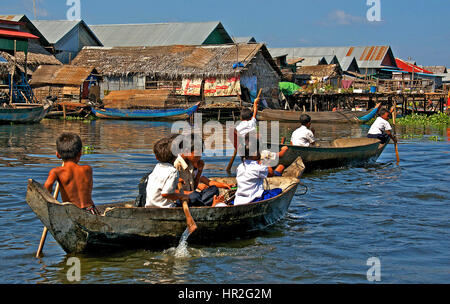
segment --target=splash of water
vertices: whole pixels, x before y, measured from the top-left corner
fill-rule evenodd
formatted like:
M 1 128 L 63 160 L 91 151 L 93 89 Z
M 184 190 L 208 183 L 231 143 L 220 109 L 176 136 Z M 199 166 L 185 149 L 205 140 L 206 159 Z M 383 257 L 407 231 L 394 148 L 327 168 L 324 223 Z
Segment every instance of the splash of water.
M 175 250 L 175 252 L 174 256 L 177 258 L 186 257 L 190 256 L 188 249 L 187 240 L 190 234 L 188 228 L 186 228 L 181 237 L 180 240 L 179 244 Z

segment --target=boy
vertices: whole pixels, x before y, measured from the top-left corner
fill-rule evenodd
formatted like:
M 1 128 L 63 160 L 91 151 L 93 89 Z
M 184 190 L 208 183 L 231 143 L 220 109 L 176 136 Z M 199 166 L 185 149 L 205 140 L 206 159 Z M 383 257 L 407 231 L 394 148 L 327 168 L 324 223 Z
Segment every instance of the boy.
M 314 135 L 314 129 L 311 129 L 311 118 L 310 116 L 306 114 L 302 114 L 300 117 L 301 127 L 294 131 L 291 137 L 291 145 L 298 146 L 302 146 L 307 147 L 316 145 L 316 141 Z
M 248 108 L 244 108 L 241 110 L 240 117 L 241 121 L 234 129 L 230 130 L 229 134 L 229 138 L 232 142 L 235 149 L 236 150 L 239 144 L 238 139 L 238 135 L 242 139 L 251 132 L 256 132 L 256 127 L 257 123 L 256 118 L 260 98 L 256 98 L 254 102 L 253 112 Z
M 234 185 L 209 180 L 208 178 L 202 175 L 203 170 L 205 165 L 203 160 L 201 158 L 201 152 L 195 150 L 195 146 L 194 142 L 195 138 L 194 134 L 191 134 L 191 146 L 187 149 L 183 149 L 185 152 L 179 155 L 175 162 L 175 166 L 179 172 L 180 178 L 179 180 L 182 185 L 184 194 L 189 195 L 189 206 L 211 206 L 213 202 L 213 197 L 219 194 L 218 188 L 222 188 L 231 189 Z M 179 136 L 175 134 L 172 138 Z
M 256 131 L 256 117 L 258 109 L 258 105 L 260 100 L 260 98 L 256 98 L 254 102 L 253 111 L 253 112 L 248 108 L 243 108 L 241 111 L 241 122 L 236 126 L 236 130 L 240 136 L 244 136 L 250 132 L 255 131 Z
M 264 200 L 274 197 L 280 194 L 283 190 L 278 188 L 270 190 L 264 190 L 264 179 L 270 176 L 270 169 L 261 159 L 261 155 L 258 150 L 259 144 L 259 140 L 254 141 L 246 141 L 245 151 L 245 155 L 243 158 L 243 162 L 238 166 L 236 179 L 237 181 L 237 189 L 233 205 L 241 205 Z M 223 202 L 223 197 L 215 197 L 213 205 L 218 207 L 226 205 Z M 288 149 L 283 149 L 279 154 L 283 153 Z
M 395 142 L 393 143 L 397 143 L 397 139 L 396 138 L 391 132 L 392 128 L 388 121 L 390 117 L 390 113 L 387 109 L 383 108 L 379 111 L 379 116 L 372 125 L 368 132 L 367 138 L 376 138 L 380 140 L 382 144 L 386 143 L 388 141 L 389 137 Z
M 180 193 L 177 189 L 179 176 L 177 169 L 175 168 L 173 164 L 176 158 L 173 154 L 171 150 L 172 139 L 166 137 L 155 143 L 153 150 L 158 163 L 148 177 L 146 192 L 146 202 L 145 207 L 156 207 L 167 208 L 175 206 L 171 201 L 182 200 L 188 200 L 188 196 Z
M 57 139 L 56 143 L 57 147 L 56 157 L 63 160 L 63 166 L 50 170 L 49 175 L 44 185 L 49 192 L 52 192 L 53 185 L 56 181 L 59 183 L 60 187 L 61 198 L 63 202 L 70 202 L 82 209 L 94 215 L 100 215 L 92 200 L 93 177 L 92 168 L 88 165 L 78 165 L 82 152 L 82 142 L 79 136 L 73 133 L 62 133 Z

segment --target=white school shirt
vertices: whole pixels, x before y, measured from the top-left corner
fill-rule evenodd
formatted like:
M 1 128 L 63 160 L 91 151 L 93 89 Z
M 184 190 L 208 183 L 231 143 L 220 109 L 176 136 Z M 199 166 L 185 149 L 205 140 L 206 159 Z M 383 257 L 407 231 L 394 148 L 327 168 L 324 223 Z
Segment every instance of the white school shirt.
M 307 128 L 308 127 L 302 125 L 302 126 L 294 131 L 291 137 L 291 139 L 292 145 L 297 146 L 303 146 L 307 147 L 311 144 L 315 142 L 315 138 L 313 132 Z
M 235 128 L 239 135 L 244 136 L 250 132 L 255 131 L 256 131 L 256 127 L 257 123 L 256 119 L 253 117 L 249 120 L 245 121 L 241 121 Z
M 146 202 L 145 207 L 157 207 L 166 208 L 171 206 L 172 202 L 166 198 L 163 197 L 162 194 L 170 194 L 174 193 L 177 188 L 179 177 L 177 169 L 171 164 L 167 163 L 158 163 L 153 170 L 153 172 L 149 175 L 148 180 L 146 191 Z
M 245 160 L 244 163 L 240 164 L 237 169 L 237 174 L 236 178 L 237 184 L 237 189 L 234 201 L 234 205 L 241 205 L 246 204 L 251 202 L 255 199 L 261 197 L 264 191 L 264 180 L 268 175 L 268 167 L 260 164 L 254 160 Z
M 386 132 L 384 131 L 390 131 L 392 130 L 391 126 L 388 121 L 380 117 L 378 117 L 369 129 L 368 134 L 374 134 L 372 135 L 382 134 Z

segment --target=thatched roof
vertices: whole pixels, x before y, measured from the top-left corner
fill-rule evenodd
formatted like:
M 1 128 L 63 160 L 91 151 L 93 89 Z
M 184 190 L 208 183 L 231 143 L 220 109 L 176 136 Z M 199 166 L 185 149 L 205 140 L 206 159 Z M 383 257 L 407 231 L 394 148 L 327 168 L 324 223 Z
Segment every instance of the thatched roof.
M 194 46 L 179 45 L 152 47 L 118 47 L 114 48 L 86 47 L 82 49 L 72 63 L 73 65 L 82 66 L 93 66 L 101 73 L 106 76 L 129 76 L 133 75 L 150 76 L 155 76 L 163 78 L 176 79 L 187 77 L 231 77 L 240 72 L 247 67 L 259 52 L 263 55 L 276 72 L 282 75 L 266 48 L 264 44 L 239 44 L 234 45 Z M 244 66 L 233 69 L 233 64 L 237 62 L 242 62 Z
M 96 73 L 95 69 L 92 67 L 81 67 L 70 65 L 43 65 L 39 66 L 33 74 L 31 85 L 35 86 L 44 85 L 62 85 L 77 86 L 81 86 L 85 80 L 89 77 L 91 73 Z
M 62 65 L 54 56 L 49 53 L 42 47 L 36 43 L 30 42 L 28 47 L 27 64 L 28 72 L 31 72 L 37 69 L 41 65 Z M 9 74 L 12 70 L 14 63 L 14 56 L 7 52 L 0 51 L 0 55 L 8 62 L 6 63 L 0 64 L 0 75 L 4 73 Z M 21 71 L 25 70 L 25 52 L 16 52 L 16 65 Z
M 336 77 L 342 75 L 342 71 L 337 64 L 331 64 L 329 65 L 328 65 L 305 66 L 297 69 L 296 74 L 299 75 L 308 75 L 312 77 L 316 77 L 321 78 L 327 77 L 331 78 Z

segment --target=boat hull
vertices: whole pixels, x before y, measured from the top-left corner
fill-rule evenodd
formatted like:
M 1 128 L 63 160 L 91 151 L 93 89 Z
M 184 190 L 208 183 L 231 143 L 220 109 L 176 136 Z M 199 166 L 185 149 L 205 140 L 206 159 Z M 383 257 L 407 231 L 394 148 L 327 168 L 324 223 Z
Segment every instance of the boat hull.
M 185 119 L 197 111 L 199 104 L 187 109 L 177 109 L 139 110 L 115 109 L 108 108 L 102 109 L 92 109 L 92 111 L 96 117 L 106 119 L 116 119 L 139 120 L 174 120 Z
M 50 106 L 38 105 L 20 104 L 15 106 L 15 108 L 0 108 L 0 123 L 37 123 L 41 121 L 46 115 L 50 109 Z
M 82 210 L 70 203 L 61 204 L 51 197 L 50 193 L 35 181 L 29 179 L 27 195 L 27 203 L 61 246 L 68 253 L 75 253 L 95 251 L 99 248 L 129 248 L 133 247 L 150 248 L 165 248 L 175 245 L 186 228 L 186 220 L 182 208 L 135 208 L 123 203 L 97 206 L 104 216 L 92 215 Z M 284 217 L 298 186 L 299 180 L 295 178 L 274 177 L 269 179 L 271 187 L 281 186 L 284 190 L 282 194 L 274 198 L 261 202 L 238 206 L 214 207 L 191 207 L 190 211 L 197 224 L 198 228 L 189 238 L 189 243 L 202 243 L 226 239 L 260 230 L 272 225 Z M 225 179 L 218 179 L 231 182 L 235 179 Z
M 363 123 L 359 118 L 370 113 L 369 111 L 338 111 L 310 112 L 290 111 L 282 110 L 264 109 L 263 111 L 259 111 L 257 115 L 258 120 L 277 121 L 284 122 L 300 122 L 300 115 L 304 114 L 308 114 L 311 118 L 314 123 Z
M 324 169 L 335 168 L 345 166 L 357 166 L 372 162 L 375 162 L 383 151 L 387 144 L 380 144 L 379 140 L 367 138 L 347 138 L 336 140 L 329 145 L 331 146 L 317 147 L 304 147 L 289 145 L 287 145 L 289 149 L 284 156 L 280 159 L 280 163 L 287 166 L 294 161 L 297 157 L 301 157 L 306 168 L 305 171 L 309 172 L 316 169 Z

